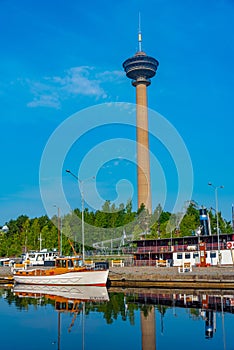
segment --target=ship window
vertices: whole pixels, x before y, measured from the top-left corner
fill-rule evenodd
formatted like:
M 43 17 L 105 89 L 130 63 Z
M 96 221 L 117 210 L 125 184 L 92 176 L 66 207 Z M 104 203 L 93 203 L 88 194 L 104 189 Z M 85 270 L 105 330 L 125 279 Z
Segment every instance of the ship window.
M 72 260 L 68 260 L 68 267 L 73 267 L 73 263 Z
M 73 303 L 72 302 L 68 302 L 68 310 L 71 310 L 69 311 L 73 310 Z
M 185 253 L 185 259 L 190 259 L 190 253 Z
M 73 261 L 74 267 L 77 267 L 79 265 L 79 261 L 77 260 L 75 260 Z
M 60 303 L 61 307 L 61 310 L 66 310 L 67 309 L 67 305 L 66 302 L 62 302 Z
M 182 259 L 182 254 L 180 253 L 178 254 L 177 255 L 177 259 Z
M 198 258 L 199 257 L 199 253 L 193 253 L 193 258 Z
M 216 258 L 216 252 L 210 252 L 210 258 Z

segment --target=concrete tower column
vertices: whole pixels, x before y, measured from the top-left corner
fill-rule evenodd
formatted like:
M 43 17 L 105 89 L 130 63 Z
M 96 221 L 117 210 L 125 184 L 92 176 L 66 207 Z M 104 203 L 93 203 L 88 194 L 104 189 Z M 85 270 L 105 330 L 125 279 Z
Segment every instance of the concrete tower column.
M 150 172 L 149 145 L 148 132 L 148 120 L 147 97 L 147 91 L 146 87 L 149 85 L 149 81 L 137 81 L 132 84 L 136 87 L 136 100 L 137 108 L 136 113 L 137 135 L 137 168 L 138 208 L 142 205 L 142 202 L 151 214 L 152 211 L 151 193 Z

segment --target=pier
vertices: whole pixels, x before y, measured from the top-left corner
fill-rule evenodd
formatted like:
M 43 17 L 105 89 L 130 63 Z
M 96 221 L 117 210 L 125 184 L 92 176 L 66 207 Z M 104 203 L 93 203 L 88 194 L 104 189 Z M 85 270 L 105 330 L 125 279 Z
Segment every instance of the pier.
M 160 288 L 181 288 L 185 289 L 192 288 L 217 289 L 234 289 L 234 267 L 208 267 L 204 268 L 200 267 L 193 267 L 192 271 L 181 273 L 178 272 L 178 268 L 174 267 L 126 267 L 116 266 L 114 267 L 110 267 L 108 281 L 108 287 L 140 288 L 142 287 L 149 288 L 155 287 Z M 13 276 L 10 267 L 0 267 L 0 285 L 9 284 L 13 284 Z
M 193 288 L 216 289 L 230 289 L 234 288 L 234 267 L 207 267 L 205 268 L 193 267 L 192 271 L 181 273 L 178 272 L 178 268 L 174 267 L 158 267 L 160 268 L 152 267 L 111 267 L 109 274 L 109 285 L 112 287 L 124 287 L 128 288 L 145 287 L 152 288 L 150 287 L 165 288 Z

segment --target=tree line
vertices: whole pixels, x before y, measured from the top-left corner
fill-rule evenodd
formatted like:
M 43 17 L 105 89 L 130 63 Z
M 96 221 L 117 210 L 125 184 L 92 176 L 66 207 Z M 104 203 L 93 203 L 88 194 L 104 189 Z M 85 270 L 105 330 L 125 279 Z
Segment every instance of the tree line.
M 163 210 L 159 204 L 151 215 L 150 215 L 143 205 L 136 211 L 132 210 L 132 202 L 128 201 L 126 205 L 121 204 L 117 207 L 109 201 L 106 201 L 101 210 L 91 211 L 86 207 L 83 212 L 84 218 L 85 246 L 86 250 L 92 249 L 94 242 L 111 241 L 121 237 L 131 235 L 133 240 L 138 240 L 143 234 L 145 239 L 153 239 L 175 237 L 190 236 L 196 234 L 196 231 L 200 225 L 200 220 L 199 211 L 195 204 L 191 201 L 182 220 L 177 220 L 182 216 L 173 214 Z M 81 245 L 82 239 L 82 213 L 80 209 L 76 209 L 72 212 L 60 217 L 54 216 L 51 218 L 45 215 L 40 217 L 30 218 L 26 215 L 22 215 L 5 223 L 9 230 L 0 230 L 0 256 L 19 256 L 23 253 L 32 250 L 38 250 L 45 247 L 49 250 L 58 249 L 59 240 L 62 247 L 62 251 L 64 255 L 69 255 L 73 253 L 72 245 L 78 253 L 82 251 Z M 229 233 L 233 232 L 231 223 L 225 220 L 219 211 L 218 215 L 219 223 L 219 228 L 221 233 Z M 217 234 L 216 222 L 217 220 L 216 214 L 209 210 L 208 212 L 210 220 L 211 234 Z

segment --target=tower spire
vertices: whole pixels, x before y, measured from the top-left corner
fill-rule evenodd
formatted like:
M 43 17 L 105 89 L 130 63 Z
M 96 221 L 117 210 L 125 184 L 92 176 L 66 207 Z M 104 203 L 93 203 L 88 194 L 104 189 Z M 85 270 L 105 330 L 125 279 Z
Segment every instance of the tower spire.
M 141 25 L 141 19 L 140 12 L 139 12 L 138 27 L 138 52 L 141 52 L 142 50 L 142 40 Z

